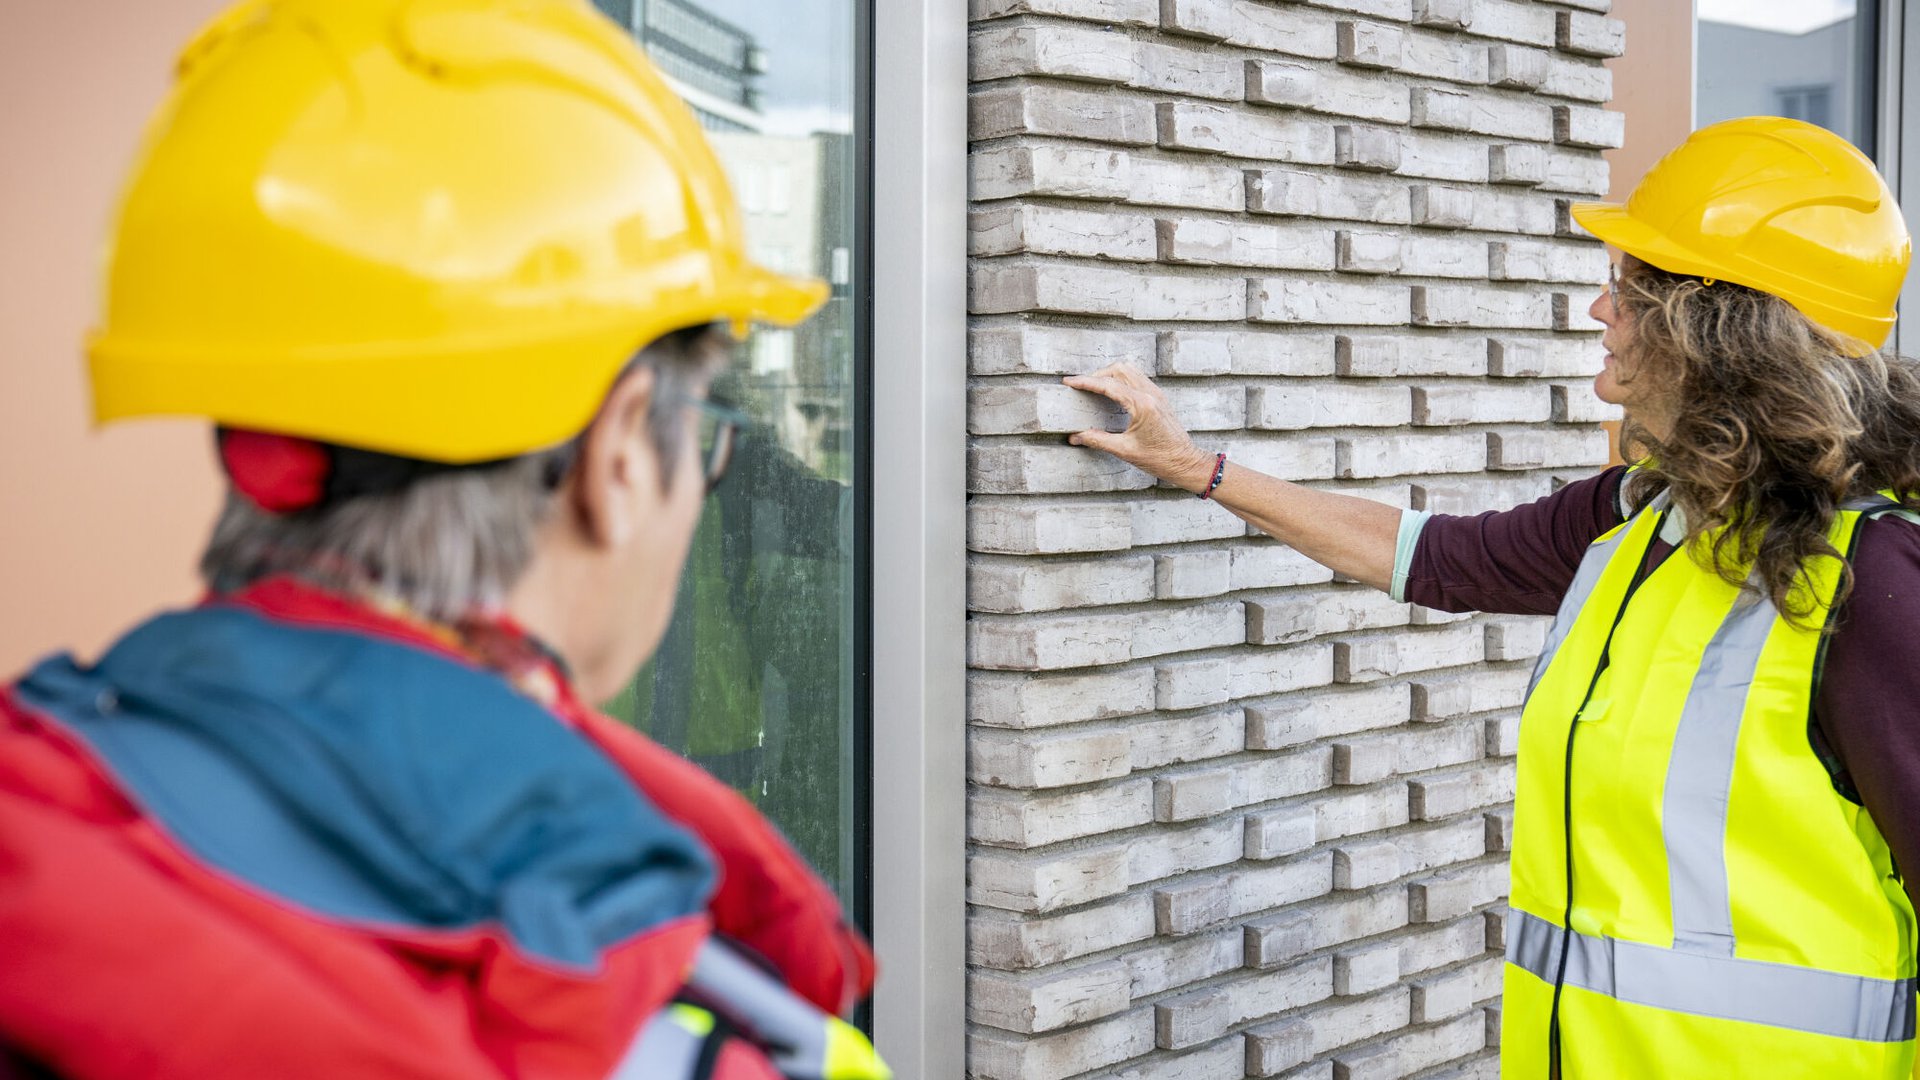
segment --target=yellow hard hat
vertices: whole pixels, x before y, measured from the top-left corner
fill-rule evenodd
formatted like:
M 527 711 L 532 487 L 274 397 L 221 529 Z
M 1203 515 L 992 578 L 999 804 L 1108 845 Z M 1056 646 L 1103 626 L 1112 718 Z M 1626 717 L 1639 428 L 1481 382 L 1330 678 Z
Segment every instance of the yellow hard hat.
M 1838 135 L 1805 122 L 1773 117 L 1750 117 L 1703 127 L 1651 168 L 1624 204 L 1584 203 L 1571 207 L 1576 221 L 1600 239 L 1645 262 L 1671 272 L 1728 281 L 1782 297 L 1817 324 L 1878 348 L 1888 339 L 1911 258 L 1911 242 L 1900 208 L 1870 159 Z
M 824 284 L 781 276 L 748 260 L 740 213 L 719 163 L 690 113 L 625 33 L 581 0 L 245 0 L 214 20 L 182 54 L 172 94 L 153 122 L 122 203 L 109 252 L 104 322 L 88 342 L 97 421 L 155 413 L 212 417 L 217 423 L 455 464 L 507 457 L 565 441 L 588 425 L 613 380 L 638 348 L 670 330 L 716 321 L 798 323 L 825 299 Z

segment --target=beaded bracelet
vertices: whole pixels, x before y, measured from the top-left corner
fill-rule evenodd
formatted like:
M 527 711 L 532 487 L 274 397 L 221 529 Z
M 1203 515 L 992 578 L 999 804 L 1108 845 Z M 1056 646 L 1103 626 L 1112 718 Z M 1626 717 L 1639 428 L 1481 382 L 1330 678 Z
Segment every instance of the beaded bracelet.
M 1210 482 L 1202 492 L 1197 493 L 1197 497 L 1203 500 L 1210 499 L 1214 490 L 1220 486 L 1224 478 L 1224 473 L 1227 455 L 1224 451 L 1217 454 L 1215 468 Z

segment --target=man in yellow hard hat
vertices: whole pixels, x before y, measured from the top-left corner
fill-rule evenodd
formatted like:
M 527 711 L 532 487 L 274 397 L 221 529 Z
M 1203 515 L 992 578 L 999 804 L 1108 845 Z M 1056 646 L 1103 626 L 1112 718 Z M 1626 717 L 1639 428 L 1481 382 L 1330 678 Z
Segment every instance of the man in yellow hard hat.
M 1343 574 L 1429 608 L 1556 616 L 1520 718 L 1501 1054 L 1505 1080 L 1740 1077 L 1774 1080 L 1893 1080 L 1910 1075 L 1915 1061 L 1915 905 L 1899 868 L 1920 865 L 1920 513 L 1920 365 L 1883 353 L 1912 254 L 1904 218 L 1869 159 L 1834 134 L 1798 121 L 1758 116 L 1703 128 L 1653 168 L 1624 205 L 1575 205 L 1574 219 L 1623 253 L 1613 281 L 1591 304 L 1607 351 L 1595 393 L 1626 409 L 1625 449 L 1640 464 L 1569 484 L 1531 506 L 1472 517 L 1429 515 L 1287 484 L 1195 447 L 1146 376 L 1122 367 L 1067 382 L 1118 401 L 1132 416 L 1126 432 L 1087 431 L 1073 437 L 1210 499 Z
M 823 884 L 744 799 L 591 707 L 625 684 L 659 641 L 704 496 L 727 470 L 736 416 L 706 399 L 732 327 L 803 320 L 826 290 L 752 265 L 721 169 L 694 122 L 628 37 L 580 0 L 244 0 L 189 44 L 127 188 L 113 235 L 103 323 L 89 345 L 97 418 L 173 415 L 211 418 L 232 490 L 205 554 L 206 602 L 137 626 L 91 667 L 58 655 L 0 691 L 0 1067 L 69 1077 L 863 1077 L 888 1075 L 861 1034 L 837 1018 L 872 988 L 872 955 Z

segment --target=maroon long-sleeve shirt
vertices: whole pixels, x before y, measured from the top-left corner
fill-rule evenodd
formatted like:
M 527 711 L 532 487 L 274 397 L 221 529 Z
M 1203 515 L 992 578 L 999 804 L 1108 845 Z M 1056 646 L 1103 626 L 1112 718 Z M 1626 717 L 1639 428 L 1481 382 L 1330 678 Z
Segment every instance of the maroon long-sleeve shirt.
M 1892 517 L 1864 522 L 1854 550 L 1855 591 L 1840 611 L 1814 704 L 1810 742 L 1834 774 L 1836 791 L 1864 805 L 1889 843 L 1911 898 L 1920 903 L 1920 788 L 1920 527 Z M 1556 612 L 1591 541 L 1622 522 L 1618 493 L 1627 469 L 1618 466 L 1525 506 L 1469 517 L 1435 515 L 1426 522 L 1413 552 L 1405 584 L 1405 599 L 1438 610 L 1550 615 Z M 1651 557 L 1663 559 L 1674 549 L 1657 541 Z

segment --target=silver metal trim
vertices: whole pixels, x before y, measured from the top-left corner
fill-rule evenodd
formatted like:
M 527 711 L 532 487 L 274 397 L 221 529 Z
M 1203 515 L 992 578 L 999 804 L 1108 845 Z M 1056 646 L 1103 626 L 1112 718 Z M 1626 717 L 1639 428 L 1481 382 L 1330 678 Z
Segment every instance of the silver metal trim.
M 898 1076 L 960 1080 L 965 1066 L 965 514 L 967 110 L 967 6 L 942 0 L 888 0 L 873 3 L 873 200 L 874 512 L 872 546 L 874 746 L 872 787 L 874 932 L 882 975 L 873 1001 L 877 1047 Z

